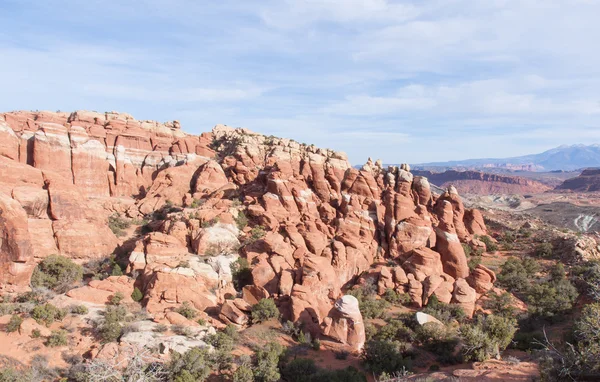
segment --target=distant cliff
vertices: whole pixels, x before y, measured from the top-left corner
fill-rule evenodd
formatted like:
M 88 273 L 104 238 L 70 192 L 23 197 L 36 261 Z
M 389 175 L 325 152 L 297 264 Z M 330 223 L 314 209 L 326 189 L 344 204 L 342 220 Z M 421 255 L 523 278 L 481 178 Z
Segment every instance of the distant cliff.
M 427 177 L 430 182 L 440 187 L 445 188 L 453 184 L 460 193 L 485 195 L 486 194 L 517 194 L 538 193 L 550 190 L 551 188 L 539 182 L 516 176 L 511 176 L 494 174 L 477 171 L 461 171 L 449 170 L 444 172 L 438 173 L 430 171 L 423 171 L 413 170 L 413 175 Z
M 560 190 L 568 190 L 580 192 L 591 192 L 600 191 L 600 168 L 596 168 L 592 169 L 587 169 L 582 172 L 578 177 L 572 178 L 565 181 L 555 189 Z

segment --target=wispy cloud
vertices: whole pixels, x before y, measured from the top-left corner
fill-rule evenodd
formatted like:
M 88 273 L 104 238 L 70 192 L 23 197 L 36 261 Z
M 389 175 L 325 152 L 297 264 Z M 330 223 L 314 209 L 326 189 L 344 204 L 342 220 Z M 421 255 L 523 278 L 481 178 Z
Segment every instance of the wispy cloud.
M 63 0 L 7 0 L 0 3 L 0 75 L 4 89 L 0 96 L 4 109 L 119 110 L 129 112 L 140 119 L 181 120 L 185 130 L 198 134 L 221 122 L 346 151 L 353 163 L 361 163 L 369 156 L 380 157 L 386 162 L 421 162 L 477 156 L 517 155 L 565 143 L 600 142 L 600 52 L 596 48 L 600 25 L 596 20 L 600 10 L 599 1 L 538 0 L 504 1 L 431 0 L 426 2 L 391 0 L 248 0 L 241 2 L 199 2 L 188 0 L 91 1 Z

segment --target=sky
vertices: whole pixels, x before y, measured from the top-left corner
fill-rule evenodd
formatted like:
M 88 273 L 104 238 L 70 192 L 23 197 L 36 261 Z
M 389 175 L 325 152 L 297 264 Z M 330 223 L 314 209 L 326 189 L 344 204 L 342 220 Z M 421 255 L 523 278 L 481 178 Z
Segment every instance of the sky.
M 85 110 L 129 112 L 138 120 L 180 121 L 186 133 L 209 131 L 215 124 L 226 124 L 346 152 L 353 164 L 363 164 L 369 156 L 387 163 L 417 163 L 485 157 L 505 157 L 539 152 L 563 144 L 600 143 L 600 0 L 445 0 L 441 1 L 339 0 L 0 0 L 0 110 Z

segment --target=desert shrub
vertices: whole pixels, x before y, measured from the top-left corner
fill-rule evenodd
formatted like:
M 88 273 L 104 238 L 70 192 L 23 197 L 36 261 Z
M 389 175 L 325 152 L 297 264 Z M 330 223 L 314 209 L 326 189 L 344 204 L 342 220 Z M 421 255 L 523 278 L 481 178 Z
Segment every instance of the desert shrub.
M 472 254 L 472 249 L 469 245 L 465 243 L 461 243 L 464 252 L 467 258 L 471 256 Z
M 261 226 L 254 226 L 251 230 L 249 234 L 249 236 L 247 240 L 248 243 L 253 243 L 265 237 L 266 233 L 265 229 Z
M 493 315 L 483 316 L 481 315 L 476 317 L 473 323 L 462 325 L 459 330 L 463 345 L 461 351 L 466 361 L 484 361 L 494 356 L 499 356 L 501 352 L 510 344 L 517 329 L 516 321 L 512 318 Z
M 106 343 L 111 342 L 115 342 L 119 339 L 123 332 L 123 328 L 122 323 L 125 319 L 127 315 L 127 310 L 122 306 L 110 305 L 105 309 L 103 322 L 97 327 L 98 334 L 102 342 Z
M 502 266 L 500 274 L 498 276 L 498 283 L 511 292 L 524 292 L 529 288 L 531 280 L 539 270 L 539 266 L 536 261 L 530 258 L 526 258 L 522 260 L 515 258 L 509 258 Z
M 113 266 L 111 273 L 111 276 L 122 276 L 123 274 L 122 267 L 121 269 L 120 265 L 115 263 Z
M 314 376 L 318 373 L 319 369 L 315 364 L 314 360 L 310 359 L 302 358 L 297 358 L 288 363 L 281 371 L 281 375 L 284 380 L 288 382 L 308 382 L 312 381 Z
M 71 305 L 69 309 L 72 314 L 79 315 L 84 315 L 88 313 L 89 312 L 88 308 L 84 305 Z
M 10 319 L 10 320 L 6 326 L 6 332 L 10 333 L 15 332 L 20 330 L 22 322 L 23 322 L 23 318 L 17 315 L 12 315 Z
M 119 292 L 116 292 L 116 293 L 110 296 L 108 300 L 108 305 L 116 305 L 114 306 L 120 305 L 124 297 L 123 293 Z
M 511 348 L 513 348 L 524 351 L 539 350 L 541 349 L 541 345 L 544 340 L 544 334 L 540 331 L 527 332 L 525 331 L 517 331 L 514 336 Z
M 513 317 L 516 309 L 513 306 L 513 298 L 511 294 L 506 292 L 499 294 L 492 291 L 488 295 L 489 298 L 486 302 L 485 307 L 490 310 L 495 314 L 509 317 Z
M 383 299 L 377 299 L 374 287 L 370 283 L 359 288 L 351 290 L 349 294 L 357 298 L 362 316 L 366 319 L 383 318 L 388 305 L 387 301 Z
M 178 308 L 177 307 L 176 312 L 188 319 L 192 319 L 197 316 L 197 311 L 192 307 L 188 301 L 184 301 L 182 305 Z
M 19 294 L 16 299 L 17 302 L 22 303 L 28 303 L 41 304 L 45 303 L 56 296 L 55 292 L 47 288 L 43 287 L 37 287 L 25 293 Z
M 144 298 L 143 294 L 140 290 L 139 288 L 135 287 L 133 293 L 132 291 L 131 297 L 134 301 L 139 302 Z
M 46 346 L 51 347 L 66 346 L 68 342 L 67 339 L 67 335 L 66 331 L 62 330 L 55 330 L 57 331 L 52 331 L 46 342 Z
M 471 271 L 475 269 L 482 261 L 482 256 L 471 256 L 468 260 L 468 266 Z
M 481 241 L 486 245 L 486 250 L 489 252 L 494 252 L 498 250 L 498 245 L 494 242 L 492 238 L 486 235 L 478 237 L 478 239 Z
M 48 288 L 59 293 L 65 293 L 73 283 L 81 280 L 83 275 L 83 269 L 80 265 L 76 264 L 66 257 L 61 256 L 51 255 L 46 258 L 39 263 L 34 270 L 31 279 L 31 285 L 35 288 Z
M 447 326 L 444 326 L 437 323 L 428 323 L 418 326 L 415 330 L 415 339 L 421 344 L 423 348 L 435 354 L 437 361 L 443 364 L 454 364 L 460 362 L 460 358 L 458 358 L 454 355 L 456 347 L 459 343 L 459 339 L 455 330 Z
M 578 295 L 577 290 L 565 276 L 564 266 L 559 263 L 552 267 L 550 271 L 550 280 L 532 286 L 525 297 L 528 307 L 529 312 L 534 315 L 550 318 L 564 313 L 571 309 Z
M 346 360 L 350 354 L 350 352 L 346 350 L 340 350 L 338 351 L 334 351 L 334 355 L 336 359 L 341 360 Z
M 34 329 L 32 332 L 31 337 L 34 338 L 40 338 L 42 335 L 40 330 L 38 329 Z
M 168 370 L 170 375 L 170 379 L 175 382 L 185 382 L 204 381 L 209 375 L 213 366 L 210 355 L 207 349 L 203 348 L 193 348 L 182 354 L 175 352 L 171 352 L 171 360 L 168 366 Z
M 279 311 L 273 299 L 261 299 L 256 305 L 252 306 L 251 317 L 253 323 L 259 323 L 270 319 L 279 317 Z
M 167 325 L 163 324 L 157 324 L 153 329 L 154 332 L 161 333 L 166 332 L 168 329 Z
M 224 330 L 211 335 L 206 336 L 205 341 L 212 345 L 217 351 L 231 352 L 233 350 L 238 337 L 237 329 L 232 325 L 228 325 Z
M 25 374 L 22 370 L 17 371 L 16 369 L 8 367 L 9 368 L 0 369 L 0 382 L 29 382 L 29 381 L 33 382 L 30 373 L 26 372 Z
M 190 207 L 195 209 L 201 207 L 205 202 L 205 200 L 201 199 L 193 199 L 192 203 L 191 203 Z
M 313 350 L 317 351 L 320 350 L 321 346 L 321 341 L 317 338 L 315 338 L 312 342 L 311 346 Z
M 235 370 L 235 371 L 232 376 L 233 382 L 252 382 L 254 381 L 254 377 L 253 373 L 252 368 L 251 366 L 245 363 L 241 365 Z
M 573 330 L 574 343 L 567 343 L 565 347 L 559 348 L 547 342 L 545 356 L 540 363 L 540 373 L 544 381 L 585 380 L 597 380 L 600 373 L 600 324 L 600 303 L 593 303 L 584 307 L 581 315 L 575 322 Z
M 366 343 L 362 355 L 363 362 L 367 370 L 377 375 L 378 375 L 384 372 L 393 373 L 404 368 L 409 370 L 410 366 L 410 360 L 404 357 L 401 344 L 396 341 L 386 341 L 372 340 L 367 342 Z
M 548 242 L 545 242 L 537 244 L 533 252 L 533 255 L 538 258 L 543 258 L 548 259 L 553 257 L 554 252 L 554 248 L 552 244 Z
M 112 232 L 117 236 L 121 237 L 125 235 L 124 230 L 129 228 L 131 226 L 131 222 L 127 219 L 123 218 L 120 214 L 116 213 L 108 217 L 108 225 Z
M 66 311 L 58 308 L 50 303 L 45 303 L 47 304 L 35 306 L 30 313 L 31 317 L 36 320 L 39 324 L 43 324 L 49 326 L 56 321 L 61 321 L 66 315 Z
M 415 334 L 412 329 L 408 328 L 401 320 L 391 320 L 385 325 L 381 327 L 373 337 L 375 339 L 381 341 L 398 341 L 410 343 L 415 340 Z
M 234 286 L 237 291 L 241 290 L 244 286 L 252 284 L 252 271 L 250 267 L 247 259 L 240 257 L 230 265 L 232 276 Z
M 239 211 L 235 219 L 236 224 L 238 228 L 238 229 L 243 230 L 248 224 L 248 219 L 246 215 L 243 211 Z
M 595 260 L 593 261 L 588 261 L 576 266 L 571 269 L 571 273 L 577 285 L 581 292 L 586 294 L 595 301 L 600 301 L 600 260 Z
M 383 297 L 386 301 L 394 305 L 406 305 L 410 303 L 412 301 L 410 297 L 407 293 L 399 293 L 392 289 L 387 289 L 384 294 Z
M 461 322 L 466 318 L 466 315 L 461 307 L 455 304 L 447 304 L 440 302 L 436 296 L 432 295 L 429 300 L 427 305 L 422 311 L 433 316 L 444 323 L 448 324 L 454 320 Z
M 255 357 L 255 364 L 253 369 L 255 381 L 260 382 L 274 382 L 279 380 L 281 376 L 278 366 L 279 362 L 284 350 L 283 346 L 275 342 L 270 342 L 256 350 Z
M 171 326 L 171 331 L 177 335 L 183 336 L 186 337 L 192 337 L 193 333 L 190 327 L 182 325 L 176 324 L 172 325 Z
M 219 219 L 220 218 L 216 217 L 210 220 L 204 221 L 201 223 L 201 227 L 204 228 L 209 228 L 216 225 L 218 222 L 219 224 Z
M 17 304 L 9 303 L 0 303 L 0 316 L 11 314 L 12 314 L 18 309 Z

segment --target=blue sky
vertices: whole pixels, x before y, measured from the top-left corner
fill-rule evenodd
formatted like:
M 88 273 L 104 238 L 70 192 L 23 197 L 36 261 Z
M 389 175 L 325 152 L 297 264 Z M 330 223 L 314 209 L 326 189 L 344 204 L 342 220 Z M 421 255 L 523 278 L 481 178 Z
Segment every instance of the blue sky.
M 133 114 L 137 119 L 180 120 L 185 131 L 200 134 L 220 122 L 347 152 L 353 165 L 363 163 L 370 156 L 388 163 L 411 163 L 484 157 L 503 157 L 537 152 L 563 144 L 600 142 L 600 22 L 600 0 L 484 0 L 405 1 L 381 0 L 195 0 L 0 0 L 0 109 L 121 111 Z

